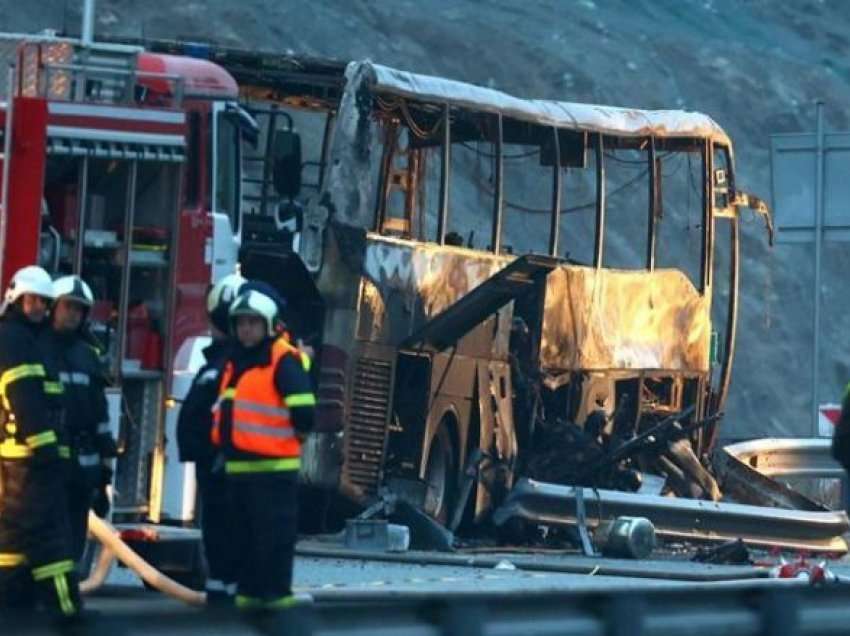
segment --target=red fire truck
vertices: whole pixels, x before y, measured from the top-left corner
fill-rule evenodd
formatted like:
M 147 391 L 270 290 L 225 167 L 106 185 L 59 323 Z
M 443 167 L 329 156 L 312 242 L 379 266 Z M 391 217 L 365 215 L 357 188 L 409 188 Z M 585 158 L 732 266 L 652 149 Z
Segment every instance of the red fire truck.
M 117 522 L 184 520 L 192 518 L 195 493 L 186 467 L 165 472 L 166 456 L 177 457 L 174 442 L 175 399 L 185 392 L 207 337 L 204 297 L 210 281 L 236 268 L 242 134 L 252 132 L 252 119 L 237 105 L 237 82 L 217 64 L 189 57 L 146 53 L 140 47 L 101 43 L 86 45 L 70 37 L 0 35 L 0 55 L 11 64 L 0 112 L 2 139 L 2 213 L 0 217 L 0 281 L 4 287 L 17 268 L 37 262 L 54 274 L 78 273 L 92 286 L 97 300 L 91 314 L 92 331 L 102 341 L 113 387 L 110 392 L 111 419 L 121 452 L 116 466 L 113 515 Z

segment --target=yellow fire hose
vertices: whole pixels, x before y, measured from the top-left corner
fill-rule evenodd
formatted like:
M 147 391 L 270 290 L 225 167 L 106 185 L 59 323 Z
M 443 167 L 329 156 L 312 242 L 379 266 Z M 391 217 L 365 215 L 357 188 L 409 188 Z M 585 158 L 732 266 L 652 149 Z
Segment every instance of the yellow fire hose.
M 92 574 L 79 586 L 82 594 L 90 593 L 102 585 L 107 576 L 113 561 L 116 557 L 149 585 L 167 595 L 191 605 L 204 605 L 206 601 L 205 593 L 193 590 L 164 575 L 144 560 L 121 539 L 116 529 L 90 511 L 88 521 L 88 530 L 102 543 L 102 550 Z

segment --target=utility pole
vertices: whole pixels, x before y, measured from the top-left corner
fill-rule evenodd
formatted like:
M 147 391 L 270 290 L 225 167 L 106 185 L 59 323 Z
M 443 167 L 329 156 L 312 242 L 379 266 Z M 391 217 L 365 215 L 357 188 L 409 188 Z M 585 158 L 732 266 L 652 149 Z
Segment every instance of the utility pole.
M 84 0 L 81 31 L 81 40 L 84 47 L 90 47 L 94 41 L 95 5 L 97 0 Z
M 819 100 L 816 104 L 816 132 L 817 138 L 815 195 L 814 254 L 815 263 L 814 280 L 813 342 L 812 397 L 811 415 L 812 419 L 812 437 L 817 437 L 819 433 L 819 376 L 820 342 L 821 278 L 822 260 L 822 250 L 824 215 L 824 155 L 825 149 L 824 139 L 823 102 Z

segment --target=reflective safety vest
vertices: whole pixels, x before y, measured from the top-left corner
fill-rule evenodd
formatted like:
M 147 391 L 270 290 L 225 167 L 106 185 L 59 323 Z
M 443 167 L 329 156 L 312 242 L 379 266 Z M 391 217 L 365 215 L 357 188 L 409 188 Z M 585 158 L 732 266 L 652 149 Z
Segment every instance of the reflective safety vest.
M 222 373 L 218 399 L 213 408 L 212 442 L 217 446 L 222 446 L 221 424 L 223 403 L 228 400 L 232 401 L 231 439 L 233 447 L 241 451 L 274 458 L 300 458 L 300 442 L 296 437 L 285 395 L 281 396 L 275 384 L 275 371 L 280 360 L 287 355 L 294 355 L 302 359 L 300 352 L 282 336 L 275 340 L 271 349 L 271 359 L 269 365 L 250 368 L 241 375 L 234 387 L 229 386 L 234 372 L 233 362 L 228 361 Z

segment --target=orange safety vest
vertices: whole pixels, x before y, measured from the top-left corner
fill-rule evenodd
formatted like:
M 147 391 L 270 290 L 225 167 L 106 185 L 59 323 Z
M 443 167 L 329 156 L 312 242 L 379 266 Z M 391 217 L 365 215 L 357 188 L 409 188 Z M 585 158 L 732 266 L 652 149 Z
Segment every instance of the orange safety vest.
M 218 399 L 213 408 L 213 425 L 211 433 L 212 442 L 217 446 L 221 446 L 221 406 L 225 400 L 233 400 L 231 438 L 233 446 L 239 450 L 268 457 L 283 458 L 300 458 L 300 443 L 295 434 L 285 396 L 281 396 L 275 385 L 274 376 L 279 361 L 286 355 L 296 355 L 303 362 L 303 358 L 298 349 L 288 342 L 285 336 L 279 336 L 272 345 L 270 363 L 266 366 L 249 368 L 238 380 L 235 387 L 229 387 L 234 371 L 233 363 L 228 361 L 222 373 Z

